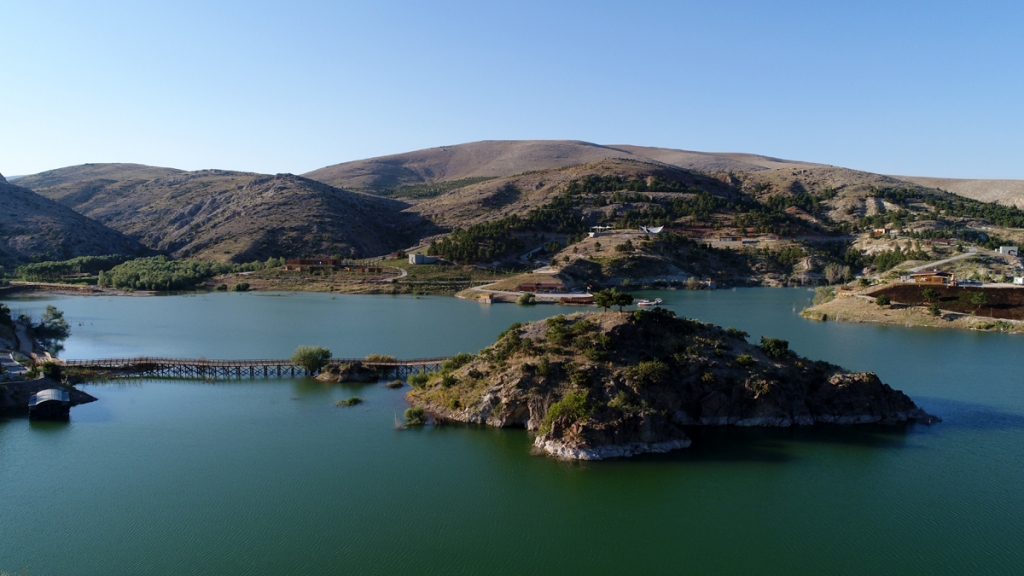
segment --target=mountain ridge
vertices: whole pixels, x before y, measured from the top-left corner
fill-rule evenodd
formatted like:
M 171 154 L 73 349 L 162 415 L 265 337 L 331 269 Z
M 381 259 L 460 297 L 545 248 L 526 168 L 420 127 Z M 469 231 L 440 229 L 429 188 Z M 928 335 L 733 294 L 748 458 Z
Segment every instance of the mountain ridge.
M 148 247 L 179 257 L 192 257 L 222 261 L 247 261 L 275 256 L 311 256 L 337 254 L 358 257 L 370 256 L 404 247 L 431 228 L 416 215 L 403 213 L 406 204 L 395 200 L 339 189 L 315 180 L 289 174 L 270 175 L 218 170 L 187 171 L 126 164 L 102 165 L 92 164 L 61 169 L 26 177 L 24 184 L 43 196 L 136 239 Z

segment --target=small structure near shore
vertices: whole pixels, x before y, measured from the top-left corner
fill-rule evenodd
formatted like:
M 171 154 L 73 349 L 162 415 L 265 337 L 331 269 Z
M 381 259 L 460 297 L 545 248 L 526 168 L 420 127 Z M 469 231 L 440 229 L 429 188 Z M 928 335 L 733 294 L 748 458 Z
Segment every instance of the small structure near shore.
M 912 273 L 904 277 L 904 282 L 916 284 L 931 285 L 946 285 L 955 284 L 955 278 L 953 274 L 946 272 L 942 272 L 935 270 Z
M 535 282 L 519 284 L 516 288 L 516 291 L 521 292 L 548 293 L 557 292 L 561 292 L 565 290 L 565 285 L 561 282 Z
M 71 405 L 70 396 L 66 391 L 59 389 L 46 389 L 33 394 L 30 398 L 28 403 L 29 417 L 32 420 L 63 420 L 69 418 Z

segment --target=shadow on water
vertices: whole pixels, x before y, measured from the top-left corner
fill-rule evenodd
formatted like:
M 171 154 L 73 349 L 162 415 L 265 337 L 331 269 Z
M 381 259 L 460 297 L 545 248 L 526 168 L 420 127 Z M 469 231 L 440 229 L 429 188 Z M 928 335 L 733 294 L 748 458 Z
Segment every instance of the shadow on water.
M 649 461 L 698 463 L 746 462 L 783 464 L 797 460 L 799 451 L 793 447 L 798 444 L 817 444 L 883 450 L 906 449 L 905 439 L 913 425 L 898 425 L 894 426 L 868 425 L 841 426 L 836 425 L 817 425 L 804 427 L 780 428 L 738 427 L 733 426 L 711 427 L 690 427 L 685 430 L 692 442 L 691 447 L 664 454 L 645 454 L 633 458 Z
M 34 432 L 41 433 L 56 433 L 65 431 L 71 425 L 71 419 L 69 418 L 65 420 L 48 420 L 44 421 L 36 420 L 29 420 L 30 429 Z
M 339 389 L 362 389 L 379 385 L 382 380 L 377 380 L 370 382 L 357 382 L 353 381 L 339 382 L 324 382 L 308 377 L 296 377 L 293 381 L 293 390 L 296 394 L 304 396 L 320 396 L 329 394 L 332 390 Z
M 939 429 L 989 431 L 1002 430 L 1015 430 L 1024 429 L 1024 414 L 1006 411 L 991 406 L 954 400 L 939 398 L 922 397 L 917 399 L 918 405 L 927 406 L 926 410 L 939 416 L 944 421 L 933 426 Z

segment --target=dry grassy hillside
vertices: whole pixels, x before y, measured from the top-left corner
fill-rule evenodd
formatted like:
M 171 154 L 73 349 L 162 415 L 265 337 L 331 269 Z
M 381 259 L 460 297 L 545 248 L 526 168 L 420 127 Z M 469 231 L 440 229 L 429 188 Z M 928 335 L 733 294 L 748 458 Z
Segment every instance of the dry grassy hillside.
M 36 175 L 23 180 L 38 193 L 139 240 L 147 246 L 179 256 L 228 261 L 248 261 L 275 256 L 323 255 L 338 254 L 357 257 L 377 255 L 405 246 L 432 229 L 414 214 L 402 213 L 405 203 L 342 190 L 295 175 L 267 175 L 211 170 L 188 172 L 156 168 L 91 165 Z
M 126 163 L 106 163 L 104 164 L 87 164 L 62 168 L 22 177 L 18 179 L 18 185 L 28 189 L 54 188 L 72 185 L 85 181 L 98 185 L 105 183 L 137 181 L 141 182 L 187 173 L 182 170 Z
M 620 176 L 626 179 L 644 179 L 655 177 L 726 196 L 734 194 L 733 188 L 720 180 L 670 166 L 626 159 L 611 159 L 587 164 L 534 172 L 521 175 L 495 179 L 461 188 L 440 196 L 421 201 L 408 209 L 446 227 L 462 227 L 515 214 L 521 215 L 548 202 L 563 190 L 569 182 L 589 176 Z
M 934 192 L 938 192 L 894 177 L 830 166 L 811 166 L 774 169 L 741 174 L 736 176 L 744 191 L 759 199 L 778 194 L 799 194 L 803 193 L 827 197 L 832 190 L 836 195 L 826 202 L 827 216 L 837 222 L 853 222 L 863 217 L 883 213 L 892 208 L 873 196 L 875 190 L 893 188 L 904 188 Z
M 750 172 L 770 169 L 815 167 L 820 165 L 811 163 L 780 159 L 761 155 L 740 153 L 714 153 L 625 145 L 615 145 L 610 148 L 627 151 L 639 159 L 644 159 L 660 162 L 681 168 L 705 173 L 724 172 Z
M 898 176 L 897 178 L 923 186 L 941 189 L 966 197 L 985 202 L 992 202 L 1024 209 L 1024 180 L 968 179 L 958 179 Z
M 665 164 L 689 170 L 705 172 L 754 171 L 770 168 L 814 165 L 747 154 L 719 154 L 634 146 L 607 146 L 578 141 L 483 141 L 472 143 L 441 147 L 333 165 L 310 172 L 304 176 L 336 186 L 354 189 L 389 190 L 400 186 L 421 184 L 448 180 L 505 177 L 529 172 L 561 168 L 612 159 L 626 159 Z
M 0 175 L 0 238 L 0 261 L 10 265 L 42 258 L 59 260 L 86 255 L 101 255 L 118 253 L 133 254 L 143 249 L 139 243 L 125 236 L 27 189 L 10 184 Z

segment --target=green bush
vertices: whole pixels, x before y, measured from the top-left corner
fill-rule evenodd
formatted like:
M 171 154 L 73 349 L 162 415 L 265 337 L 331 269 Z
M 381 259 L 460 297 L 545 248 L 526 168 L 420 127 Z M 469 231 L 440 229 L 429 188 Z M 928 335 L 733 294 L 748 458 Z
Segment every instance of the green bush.
M 423 372 L 419 372 L 409 376 L 408 381 L 411 387 L 420 388 L 424 386 L 430 379 L 430 374 Z
M 560 400 L 554 403 L 549 407 L 544 419 L 539 429 L 540 434 L 544 434 L 550 431 L 552 423 L 563 418 L 567 420 L 567 424 L 571 424 L 587 417 L 590 413 L 590 409 L 588 406 L 588 391 L 575 391 L 569 392 Z
M 760 342 L 760 348 L 771 358 L 779 360 L 785 358 L 789 355 L 789 343 L 785 340 L 774 338 L 767 338 L 762 336 Z
M 630 395 L 623 391 L 619 391 L 615 397 L 610 401 L 608 403 L 608 407 L 621 410 L 625 412 L 637 410 L 638 406 L 632 402 Z
M 291 360 L 293 364 L 302 368 L 309 374 L 316 372 L 328 365 L 331 357 L 331 353 L 329 349 L 323 347 L 299 346 L 292 355 Z
M 43 375 L 50 379 L 59 381 L 62 376 L 62 370 L 60 365 L 54 362 L 46 362 L 41 365 Z
M 536 296 L 531 292 L 526 292 L 521 295 L 517 300 L 517 305 L 534 305 L 536 302 Z
M 511 325 L 506 330 L 502 332 L 498 335 L 497 339 L 500 340 L 506 336 L 517 331 L 522 328 L 522 324 L 520 322 L 516 322 Z
M 236 284 L 231 289 L 236 292 L 244 292 L 248 291 L 250 287 L 249 283 L 245 282 L 241 282 Z
M 582 371 L 575 371 L 570 374 L 570 380 L 574 386 L 581 387 L 588 387 L 590 383 L 590 376 L 588 372 Z
M 464 366 L 474 360 L 475 356 L 467 353 L 459 353 L 443 362 L 441 368 L 442 372 L 450 372 L 458 369 Z
M 941 315 L 941 311 L 937 304 L 938 303 L 933 302 L 929 305 L 928 310 L 929 314 L 937 317 Z
M 548 342 L 555 345 L 563 346 L 569 344 L 571 337 L 571 333 L 567 327 L 568 323 L 565 315 L 560 315 L 544 320 L 548 328 L 547 335 Z
M 364 402 L 360 397 L 352 397 L 350 398 L 336 401 L 334 405 L 337 407 L 350 407 L 358 405 Z
M 817 287 L 815 290 L 815 294 L 811 303 L 816 306 L 822 304 L 832 301 L 835 297 L 835 289 L 832 287 Z
M 742 354 L 744 355 L 739 355 L 736 359 L 737 364 L 744 367 L 749 367 L 755 363 L 755 361 L 751 355 L 747 354 Z
M 405 410 L 403 415 L 405 423 L 408 426 L 424 425 L 427 421 L 425 410 L 421 407 L 414 406 Z
M 876 297 L 875 303 L 879 306 L 889 306 L 891 303 L 891 298 L 887 295 L 883 294 Z
M 644 387 L 654 385 L 662 382 L 668 375 L 670 370 L 668 365 L 658 360 L 642 361 L 636 365 L 628 367 L 625 372 L 626 376 L 632 383 L 635 387 Z
M 223 284 L 218 284 L 215 288 L 216 291 L 225 291 L 229 290 L 227 285 L 222 283 Z
M 969 303 L 977 307 L 985 306 L 988 302 L 986 294 L 979 292 L 971 292 L 967 298 Z
M 749 335 L 747 332 L 730 326 L 726 328 L 726 333 L 731 337 L 743 340 L 746 340 Z

